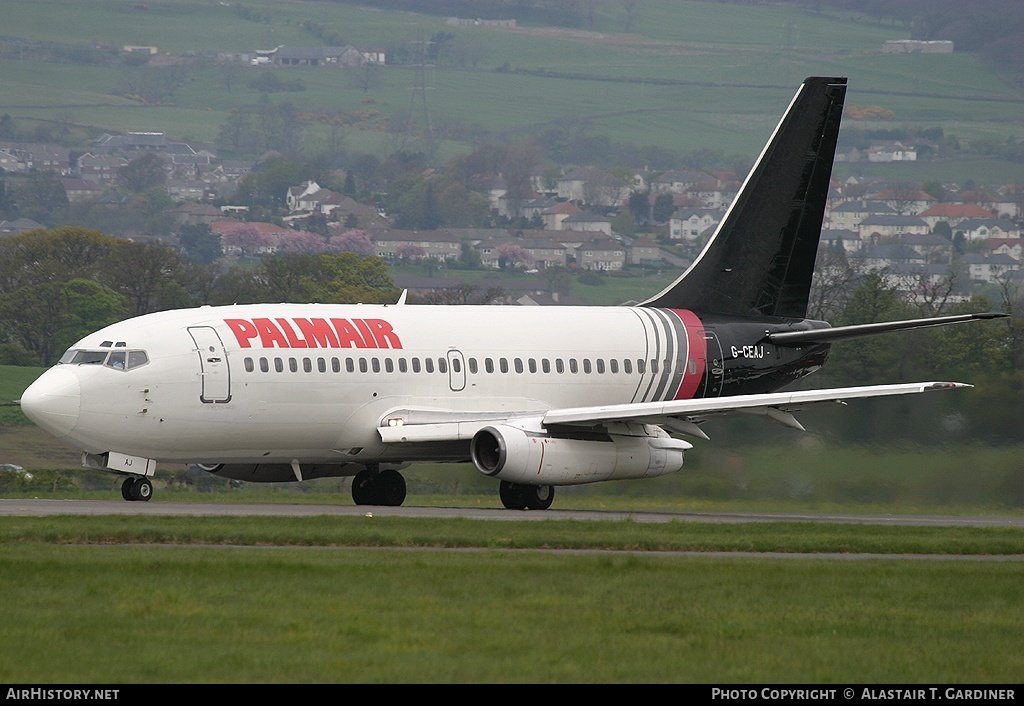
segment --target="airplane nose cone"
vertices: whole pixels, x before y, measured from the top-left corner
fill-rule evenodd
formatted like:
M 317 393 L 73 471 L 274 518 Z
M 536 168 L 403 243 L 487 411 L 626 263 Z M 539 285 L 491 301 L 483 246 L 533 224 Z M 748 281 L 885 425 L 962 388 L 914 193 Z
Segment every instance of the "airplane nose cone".
M 27 417 L 45 430 L 58 437 L 66 436 L 74 429 L 78 421 L 80 410 L 81 391 L 78 377 L 72 370 L 62 367 L 56 367 L 47 371 L 26 389 L 21 398 L 21 408 Z

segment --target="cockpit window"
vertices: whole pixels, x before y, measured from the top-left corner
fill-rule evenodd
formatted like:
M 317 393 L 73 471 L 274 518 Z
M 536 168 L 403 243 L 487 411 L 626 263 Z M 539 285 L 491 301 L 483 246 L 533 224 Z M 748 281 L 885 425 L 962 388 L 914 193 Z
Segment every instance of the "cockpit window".
M 126 366 L 126 353 L 123 351 L 116 351 L 110 353 L 106 361 L 107 366 L 120 370 L 124 370 Z
M 118 370 L 130 370 L 145 365 L 149 362 L 147 353 L 142 350 L 131 350 L 121 349 L 112 351 L 95 350 L 69 349 L 57 363 L 61 364 L 82 365 L 102 365 Z
M 85 365 L 102 364 L 107 356 L 107 351 L 97 351 L 79 350 L 75 355 L 71 361 L 72 364 Z
M 144 365 L 148 363 L 148 357 L 145 351 L 139 350 L 128 351 L 128 361 L 127 368 L 132 369 Z

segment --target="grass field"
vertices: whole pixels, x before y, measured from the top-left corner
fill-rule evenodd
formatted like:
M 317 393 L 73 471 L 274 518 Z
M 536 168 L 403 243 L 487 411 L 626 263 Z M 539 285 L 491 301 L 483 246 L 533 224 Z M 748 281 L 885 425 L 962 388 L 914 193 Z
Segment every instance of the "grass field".
M 372 10 L 345 3 L 249 1 L 244 6 L 258 14 L 257 22 L 240 16 L 233 4 L 177 0 L 145 4 L 124 0 L 8 0 L 0 8 L 5 36 L 77 46 L 93 42 L 114 46 L 143 43 L 191 60 L 186 83 L 162 105 L 142 105 L 123 96 L 132 78 L 145 68 L 86 66 L 24 59 L 17 44 L 1 44 L 6 56 L 0 62 L 0 111 L 29 120 L 64 120 L 101 129 L 164 131 L 177 138 L 213 139 L 232 108 L 256 105 L 260 95 L 248 85 L 251 69 L 239 66 L 229 86 L 228 69 L 205 57 L 218 51 L 321 44 L 301 23 L 313 21 L 359 46 L 403 45 L 444 30 L 483 50 L 477 66 L 432 68 L 428 75 L 431 119 L 441 138 L 440 154 L 452 155 L 484 140 L 533 136 L 545 126 L 575 124 L 616 141 L 656 145 L 683 152 L 707 147 L 750 160 L 756 155 L 799 82 L 809 74 L 850 75 L 849 103 L 893 109 L 897 118 L 870 126 L 939 125 L 964 142 L 980 137 L 1003 139 L 1017 133 L 1024 96 L 969 54 L 942 56 L 882 56 L 883 41 L 906 36 L 903 29 L 789 7 L 758 7 L 666 0 L 646 1 L 630 34 L 624 34 L 617 3 L 598 4 L 594 26 L 577 30 L 524 26 L 511 30 L 448 27 L 441 16 Z M 272 100 L 289 100 L 307 115 L 371 110 L 399 125 L 409 116 L 413 69 L 388 65 L 377 85 L 364 92 L 341 71 L 312 68 L 278 69 L 307 83 L 307 91 L 272 96 Z M 348 130 L 345 148 L 386 154 L 398 147 L 397 136 L 382 133 L 375 119 Z M 310 122 L 309 145 L 324 144 L 324 129 Z M 946 173 L 942 163 L 928 167 Z
M 506 546 L 680 547 L 690 535 L 701 549 L 718 546 L 722 529 L 688 524 L 649 528 L 626 523 L 377 522 L 380 518 L 326 518 L 296 522 L 284 520 L 138 518 L 0 519 L 0 586 L 6 605 L 0 616 L 0 680 L 17 683 L 606 682 L 851 682 L 1016 682 L 1024 665 L 1020 643 L 1024 618 L 1018 598 L 1024 567 L 1019 561 L 768 558 L 505 550 Z M 318 543 L 360 544 L 371 522 L 376 546 L 461 546 L 455 538 L 466 537 L 477 550 L 279 547 L 300 536 Z M 725 529 L 748 537 L 744 545 L 786 544 L 785 535 L 818 535 L 817 529 L 759 525 Z M 238 539 L 275 548 L 96 545 L 130 540 L 159 541 Z M 825 530 L 847 538 L 841 546 L 899 547 L 902 528 L 888 528 L 880 541 L 858 542 L 870 528 L 844 526 Z M 988 531 L 974 534 L 984 547 L 1003 546 Z M 1020 546 L 1020 530 L 1005 534 L 1011 545 Z M 956 544 L 951 534 L 931 547 Z

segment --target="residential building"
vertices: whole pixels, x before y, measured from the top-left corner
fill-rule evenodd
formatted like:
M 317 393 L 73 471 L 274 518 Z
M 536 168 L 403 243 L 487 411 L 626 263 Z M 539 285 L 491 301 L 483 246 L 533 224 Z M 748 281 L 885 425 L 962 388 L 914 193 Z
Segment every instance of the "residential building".
M 424 231 L 392 229 L 369 234 L 373 240 L 377 255 L 389 261 L 428 259 L 457 261 L 461 255 L 461 241 L 446 230 L 428 230 Z
M 669 222 L 669 235 L 671 239 L 678 239 L 690 241 L 698 240 L 710 229 L 716 227 L 724 215 L 724 212 L 718 209 L 698 208 L 682 208 L 675 211 Z
M 923 219 L 916 216 L 894 215 L 870 216 L 861 221 L 857 229 L 861 239 L 869 239 L 876 240 L 880 237 L 883 238 L 906 234 L 924 235 L 930 232 L 930 227 Z

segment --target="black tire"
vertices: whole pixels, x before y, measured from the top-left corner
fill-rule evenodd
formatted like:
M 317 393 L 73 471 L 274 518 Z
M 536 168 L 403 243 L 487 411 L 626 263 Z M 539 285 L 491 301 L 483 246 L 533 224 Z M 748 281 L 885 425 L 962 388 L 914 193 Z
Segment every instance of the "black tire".
M 403 476 L 397 470 L 391 469 L 385 469 L 379 473 L 375 481 L 377 488 L 377 503 L 384 506 L 390 506 L 394 507 L 401 506 L 405 499 L 407 494 L 407 487 Z
M 375 502 L 376 488 L 376 480 L 377 472 L 366 469 L 356 474 L 353 479 L 351 491 L 353 500 L 356 505 L 365 505 L 378 504 Z
M 525 510 L 527 507 L 523 486 L 505 481 L 501 481 L 499 488 L 499 496 L 504 507 L 508 509 L 519 510 Z
M 553 501 L 555 491 L 553 486 L 546 485 L 528 486 L 521 486 L 526 508 L 533 510 L 545 510 L 549 509 Z
M 133 489 L 135 481 L 134 477 L 129 476 L 124 479 L 121 485 L 121 493 L 124 500 L 129 501 L 136 500 L 133 496 Z

